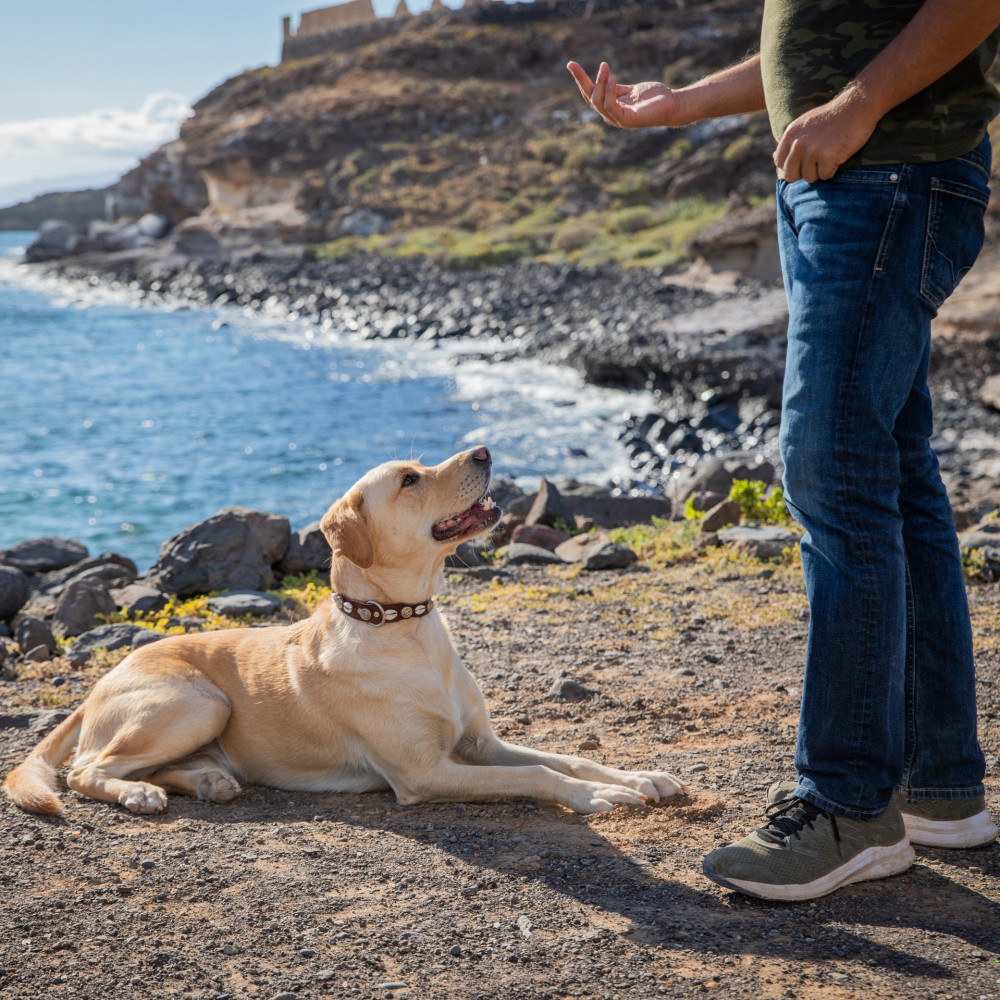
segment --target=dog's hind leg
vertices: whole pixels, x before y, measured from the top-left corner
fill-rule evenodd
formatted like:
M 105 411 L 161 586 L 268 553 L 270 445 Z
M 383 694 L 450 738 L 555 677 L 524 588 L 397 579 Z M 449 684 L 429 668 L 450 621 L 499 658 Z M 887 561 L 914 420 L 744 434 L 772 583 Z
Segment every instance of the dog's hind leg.
M 154 773 L 147 780 L 152 784 L 161 787 L 164 791 L 192 796 L 202 801 L 222 803 L 231 801 L 241 793 L 242 789 L 235 776 L 231 764 L 219 745 L 215 743 L 189 757 Z
M 137 813 L 154 813 L 166 809 L 167 793 L 158 783 L 142 779 L 163 774 L 172 765 L 193 755 L 214 742 L 224 728 L 230 713 L 230 705 L 222 692 L 209 683 L 161 679 L 142 690 L 126 689 L 109 693 L 94 704 L 86 716 L 75 762 L 66 780 L 69 787 L 80 794 L 103 801 L 116 802 Z

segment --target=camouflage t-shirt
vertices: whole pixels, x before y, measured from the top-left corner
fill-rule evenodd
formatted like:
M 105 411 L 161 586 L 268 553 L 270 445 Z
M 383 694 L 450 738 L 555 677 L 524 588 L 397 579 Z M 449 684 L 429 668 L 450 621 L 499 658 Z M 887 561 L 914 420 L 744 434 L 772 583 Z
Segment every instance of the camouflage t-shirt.
M 922 5 L 922 0 L 813 0 L 765 0 L 761 40 L 761 66 L 768 112 L 773 133 L 778 140 L 787 126 L 802 113 L 830 100 L 898 34 Z M 1000 110 L 1000 96 L 985 76 L 998 50 L 1000 28 L 976 50 L 929 87 L 897 106 L 882 118 L 868 143 L 844 166 L 858 166 L 902 162 L 936 162 L 969 152 L 982 139 L 988 123 Z

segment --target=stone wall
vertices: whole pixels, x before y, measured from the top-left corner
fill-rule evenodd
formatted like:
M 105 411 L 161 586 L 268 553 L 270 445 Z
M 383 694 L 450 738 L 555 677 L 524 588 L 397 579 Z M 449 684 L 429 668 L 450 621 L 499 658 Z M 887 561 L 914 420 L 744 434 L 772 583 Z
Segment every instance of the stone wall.
M 329 51 L 341 51 L 383 38 L 395 33 L 412 16 L 428 19 L 449 18 L 480 24 L 510 24 L 553 19 L 587 18 L 593 14 L 619 10 L 626 6 L 662 6 L 661 0 L 536 0 L 532 3 L 518 2 L 509 4 L 499 0 L 466 0 L 461 8 L 451 9 L 438 0 L 434 1 L 429 11 L 419 15 L 410 15 L 405 0 L 401 0 L 393 17 L 379 18 L 375 16 L 370 0 L 352 0 L 348 3 L 304 13 L 298 30 L 292 35 L 287 19 L 283 26 L 284 40 L 282 54 L 282 62 L 314 56 Z

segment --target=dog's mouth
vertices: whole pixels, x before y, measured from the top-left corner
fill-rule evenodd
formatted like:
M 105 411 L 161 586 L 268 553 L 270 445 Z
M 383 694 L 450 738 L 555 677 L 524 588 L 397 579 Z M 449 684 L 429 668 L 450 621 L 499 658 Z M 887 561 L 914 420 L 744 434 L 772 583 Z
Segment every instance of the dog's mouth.
M 501 510 L 488 495 L 484 495 L 474 504 L 466 510 L 435 523 L 432 528 L 432 536 L 439 541 L 447 541 L 475 536 L 489 529 L 498 522 L 502 514 Z

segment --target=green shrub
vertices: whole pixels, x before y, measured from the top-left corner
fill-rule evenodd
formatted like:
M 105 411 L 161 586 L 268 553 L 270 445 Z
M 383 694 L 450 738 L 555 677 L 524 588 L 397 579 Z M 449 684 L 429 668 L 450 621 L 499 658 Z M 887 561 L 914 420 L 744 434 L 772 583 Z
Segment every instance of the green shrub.
M 763 523 L 782 523 L 788 520 L 789 516 L 784 502 L 783 489 L 778 485 L 769 490 L 767 484 L 762 481 L 734 480 L 730 489 L 729 498 L 739 503 L 744 519 Z

